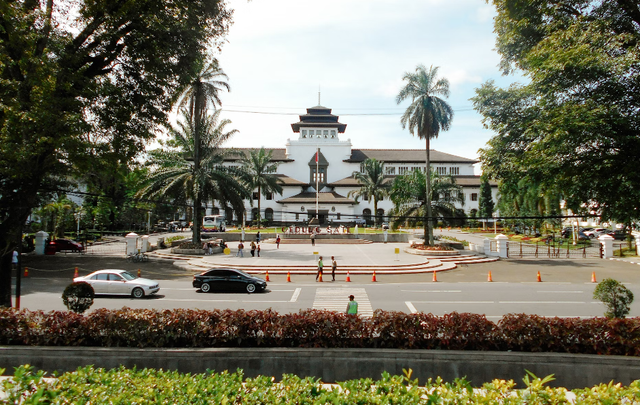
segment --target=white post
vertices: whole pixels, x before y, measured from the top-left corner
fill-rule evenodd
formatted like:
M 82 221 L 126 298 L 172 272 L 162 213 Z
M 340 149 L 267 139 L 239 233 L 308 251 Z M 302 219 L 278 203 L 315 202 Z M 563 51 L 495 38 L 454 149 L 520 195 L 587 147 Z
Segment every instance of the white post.
M 131 232 L 133 233 L 130 233 L 125 236 L 126 244 L 126 255 L 136 254 L 137 252 L 137 243 L 139 236 L 138 234 Z
M 636 247 L 637 255 L 639 255 L 640 257 L 640 234 L 636 234 L 635 237 Z
M 49 234 L 43 231 L 40 231 L 35 234 L 35 254 L 38 255 L 44 255 L 45 253 L 45 247 L 46 249 L 45 243 L 47 239 L 49 236 Z
M 603 249 L 603 258 L 607 259 L 613 257 L 613 244 L 614 238 L 606 234 L 601 236 L 598 239 L 602 245 Z
M 483 252 L 478 252 L 484 254 L 487 256 L 491 256 L 493 255 L 491 251 L 491 241 L 489 238 L 485 238 L 484 240 L 483 247 Z
M 141 239 L 141 252 L 143 253 L 147 252 L 151 250 L 150 248 L 149 235 L 143 235 Z
M 318 222 L 319 201 L 319 188 L 318 190 L 319 184 L 319 157 L 320 149 L 318 146 L 316 154 L 316 199 L 315 203 L 316 215 L 316 222 Z
M 507 251 L 508 237 L 502 234 L 500 234 L 495 237 L 497 244 L 498 257 L 502 258 L 507 258 Z

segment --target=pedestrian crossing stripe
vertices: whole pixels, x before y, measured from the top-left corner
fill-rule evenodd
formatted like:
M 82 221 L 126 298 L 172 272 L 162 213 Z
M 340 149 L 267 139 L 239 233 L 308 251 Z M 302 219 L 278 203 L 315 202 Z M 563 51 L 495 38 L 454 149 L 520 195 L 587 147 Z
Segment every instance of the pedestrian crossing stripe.
M 345 313 L 347 305 L 349 301 L 348 295 L 354 295 L 354 299 L 358 302 L 358 313 L 364 317 L 373 317 L 373 309 L 365 288 L 323 288 L 321 287 L 316 289 L 316 293 L 313 305 L 313 309 L 333 311 Z

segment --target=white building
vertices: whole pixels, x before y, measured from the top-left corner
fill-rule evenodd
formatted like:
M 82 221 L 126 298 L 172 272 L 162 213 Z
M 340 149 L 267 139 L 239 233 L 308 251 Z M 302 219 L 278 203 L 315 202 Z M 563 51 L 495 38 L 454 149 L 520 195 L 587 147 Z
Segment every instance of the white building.
M 321 224 L 330 221 L 334 223 L 352 222 L 357 218 L 372 219 L 373 203 L 361 199 L 357 203 L 348 193 L 359 188 L 358 182 L 353 178 L 353 172 L 360 170 L 361 163 L 368 158 L 374 158 L 385 163 L 386 171 L 390 181 L 397 175 L 407 174 L 412 170 L 425 170 L 425 149 L 353 149 L 350 139 L 341 140 L 347 125 L 339 122 L 337 116 L 331 114 L 331 109 L 320 106 L 308 108 L 306 114 L 300 116 L 300 121 L 291 125 L 293 132 L 298 136 L 294 139 L 288 139 L 284 149 L 272 149 L 272 161 L 279 163 L 278 174 L 282 181 L 283 195 L 258 196 L 257 189 L 253 194 L 253 207 L 246 201 L 247 221 L 257 218 L 257 198 L 261 198 L 262 217 L 280 222 L 304 222 L 316 216 L 316 166 L 319 172 L 318 217 Z M 463 187 L 465 205 L 460 207 L 467 213 L 477 210 L 480 190 L 480 176 L 475 175 L 473 166 L 477 161 L 437 151 L 430 150 L 431 166 L 437 173 L 454 175 L 457 183 Z M 385 216 L 393 206 L 389 198 L 378 202 L 378 215 Z M 227 220 L 239 221 L 237 217 L 227 208 Z M 493 200 L 497 202 L 497 185 L 492 183 Z M 237 159 L 229 159 L 226 165 L 238 165 Z M 318 148 L 320 152 L 317 165 L 315 158 Z M 219 208 L 213 208 L 213 214 L 219 213 Z

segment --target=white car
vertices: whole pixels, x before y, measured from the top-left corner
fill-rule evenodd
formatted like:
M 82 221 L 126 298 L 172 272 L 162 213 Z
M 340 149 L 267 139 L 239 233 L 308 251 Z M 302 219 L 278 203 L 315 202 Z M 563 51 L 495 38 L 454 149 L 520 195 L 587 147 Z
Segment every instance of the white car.
M 74 278 L 73 282 L 78 282 L 82 281 L 88 283 L 93 287 L 95 294 L 118 295 L 127 295 L 136 298 L 141 298 L 147 295 L 156 294 L 159 290 L 159 283 L 156 281 L 138 277 L 124 270 L 116 269 L 104 269 L 92 273 L 86 276 Z

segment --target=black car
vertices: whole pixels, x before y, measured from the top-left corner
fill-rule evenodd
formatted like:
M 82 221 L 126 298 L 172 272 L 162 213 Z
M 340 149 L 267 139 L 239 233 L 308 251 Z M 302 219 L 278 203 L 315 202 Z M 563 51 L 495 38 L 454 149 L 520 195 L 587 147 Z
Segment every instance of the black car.
M 227 291 L 252 293 L 258 291 L 265 291 L 267 284 L 263 279 L 248 274 L 240 270 L 227 268 L 212 269 L 194 276 L 192 284 L 194 288 L 198 288 L 203 292 L 207 292 L 214 291 L 218 292 Z

